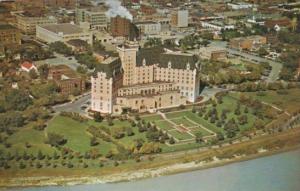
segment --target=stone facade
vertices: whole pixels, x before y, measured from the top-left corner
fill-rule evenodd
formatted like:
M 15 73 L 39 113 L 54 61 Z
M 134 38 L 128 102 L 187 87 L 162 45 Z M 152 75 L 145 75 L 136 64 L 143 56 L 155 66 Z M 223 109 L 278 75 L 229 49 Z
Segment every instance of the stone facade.
M 158 109 L 177 106 L 191 102 L 195 102 L 200 92 L 199 88 L 200 84 L 199 72 L 200 64 L 198 59 L 195 55 L 173 52 L 167 52 L 163 49 L 158 48 L 152 49 L 139 49 L 135 43 L 128 43 L 118 47 L 120 65 L 117 67 L 107 67 L 113 71 L 107 71 L 104 64 L 102 64 L 103 69 L 97 70 L 96 74 L 92 79 L 92 110 L 104 113 L 120 113 L 125 109 L 131 109 L 139 112 L 154 111 Z M 109 107 L 101 108 L 98 101 L 101 97 L 105 101 L 104 105 Z M 114 65 L 110 57 L 107 61 L 106 65 Z

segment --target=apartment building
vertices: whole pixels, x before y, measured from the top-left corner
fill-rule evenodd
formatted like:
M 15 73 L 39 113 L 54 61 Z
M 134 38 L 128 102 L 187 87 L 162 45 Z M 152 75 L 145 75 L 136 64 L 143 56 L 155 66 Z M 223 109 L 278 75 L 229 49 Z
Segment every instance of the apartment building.
M 20 13 L 16 14 L 17 26 L 17 28 L 21 30 L 23 33 L 27 34 L 32 35 L 36 34 L 36 26 L 38 25 L 42 25 L 53 24 L 57 23 L 57 19 L 55 17 L 51 16 L 40 15 L 36 15 L 25 12 L 24 13 Z
M 107 29 L 109 20 L 108 19 L 106 15 L 106 11 L 108 11 L 102 7 L 94 7 L 92 8 L 77 8 L 76 11 L 76 23 L 78 24 L 82 23 L 86 23 L 88 24 L 90 29 L 103 30 Z
M 191 54 L 166 51 L 162 48 L 157 48 L 139 49 L 139 46 L 134 42 L 129 42 L 118 47 L 119 58 L 110 58 L 100 65 L 92 79 L 92 110 L 104 113 L 120 113 L 126 109 L 134 110 L 139 112 L 154 111 L 158 109 L 177 106 L 191 102 L 195 102 L 200 92 L 200 80 L 199 75 L 200 63 L 198 57 Z
M 171 26 L 173 27 L 177 27 L 179 28 L 184 27 L 188 27 L 188 20 L 189 14 L 188 10 L 177 10 L 173 12 L 171 16 Z
M 161 31 L 161 24 L 157 22 L 149 21 L 146 21 L 142 22 L 138 22 L 134 24 L 138 27 L 138 28 L 140 32 L 140 34 L 149 35 L 155 35 L 160 33 Z
M 7 24 L 0 24 L 0 45 L 6 47 L 6 46 L 17 45 L 21 44 L 21 39 L 19 30 L 15 27 L 11 25 Z

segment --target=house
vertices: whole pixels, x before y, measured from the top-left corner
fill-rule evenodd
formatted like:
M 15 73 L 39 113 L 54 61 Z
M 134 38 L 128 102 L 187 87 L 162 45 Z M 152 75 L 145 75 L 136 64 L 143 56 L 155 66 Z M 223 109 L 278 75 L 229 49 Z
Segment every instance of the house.
M 37 73 L 37 68 L 32 62 L 28 61 L 24 61 L 21 65 L 21 70 L 26 72 L 30 72 L 31 70 L 35 70 Z

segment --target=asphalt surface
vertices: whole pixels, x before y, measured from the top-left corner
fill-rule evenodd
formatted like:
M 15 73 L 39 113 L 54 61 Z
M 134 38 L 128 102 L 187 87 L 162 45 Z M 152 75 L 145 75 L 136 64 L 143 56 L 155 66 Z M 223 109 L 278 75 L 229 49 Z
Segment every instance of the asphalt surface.
M 59 112 L 65 111 L 66 112 L 75 112 L 81 114 L 86 114 L 86 111 L 80 108 L 84 105 L 88 105 L 86 103 L 90 101 L 91 99 L 91 95 L 90 93 L 88 94 L 84 94 L 86 95 L 82 96 L 75 101 L 66 103 L 61 105 L 58 105 L 53 107 L 54 111 Z M 87 106 L 90 107 L 90 105 Z

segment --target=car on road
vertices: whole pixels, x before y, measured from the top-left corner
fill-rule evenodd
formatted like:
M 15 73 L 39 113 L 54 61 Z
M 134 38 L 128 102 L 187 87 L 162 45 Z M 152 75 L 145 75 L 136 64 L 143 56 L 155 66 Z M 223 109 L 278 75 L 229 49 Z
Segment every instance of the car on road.
M 82 107 L 81 105 L 81 110 L 83 110 L 87 109 L 87 106 L 83 105 Z

